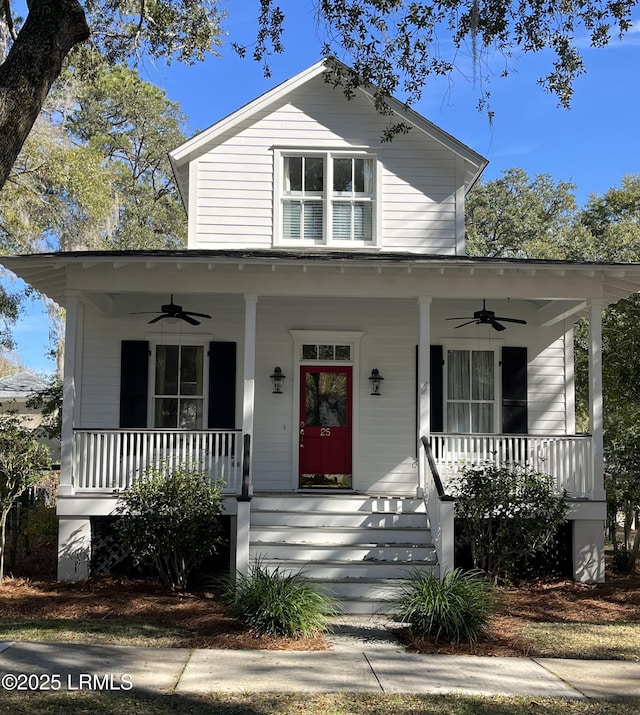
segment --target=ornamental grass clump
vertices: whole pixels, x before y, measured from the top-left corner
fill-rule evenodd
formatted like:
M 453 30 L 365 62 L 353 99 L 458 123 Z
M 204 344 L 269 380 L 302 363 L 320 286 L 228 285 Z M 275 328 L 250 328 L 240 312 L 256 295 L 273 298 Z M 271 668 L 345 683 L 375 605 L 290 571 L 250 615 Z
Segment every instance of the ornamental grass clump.
M 433 638 L 434 640 L 457 644 L 462 642 L 473 643 L 486 632 L 495 602 L 493 585 L 478 571 L 463 572 L 460 568 L 446 574 L 441 581 L 432 574 L 427 574 L 417 571 L 413 573 L 402 588 L 397 615 L 398 619 L 409 624 L 413 635 L 418 638 Z
M 252 565 L 247 576 L 240 575 L 227 581 L 224 587 L 223 598 L 236 617 L 248 626 L 256 636 L 277 636 L 297 638 L 307 638 L 329 629 L 328 619 L 337 613 L 337 601 L 322 591 L 312 582 L 301 573 L 284 572 L 277 568 L 270 570 L 258 561 Z

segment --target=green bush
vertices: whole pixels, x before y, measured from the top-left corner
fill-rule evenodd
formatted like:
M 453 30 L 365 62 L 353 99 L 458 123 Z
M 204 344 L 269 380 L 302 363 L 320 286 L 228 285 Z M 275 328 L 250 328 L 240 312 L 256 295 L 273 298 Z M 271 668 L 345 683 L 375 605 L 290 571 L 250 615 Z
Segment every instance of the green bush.
M 455 512 L 457 519 L 457 537 L 461 544 L 469 547 L 474 567 L 489 575 L 496 581 L 509 578 L 516 568 L 541 551 L 552 541 L 565 518 L 568 506 L 565 492 L 557 494 L 552 476 L 520 467 L 497 466 L 493 464 L 481 464 L 464 470 L 452 485 L 456 499 Z
M 441 581 L 433 575 L 417 571 L 410 577 L 402 588 L 399 602 L 398 619 L 409 624 L 414 635 L 420 638 L 430 637 L 450 643 L 475 642 L 486 630 L 495 602 L 493 585 L 477 571 L 464 572 L 460 569 L 447 573 Z
M 239 575 L 234 579 L 229 579 L 224 586 L 223 598 L 236 617 L 248 626 L 255 635 L 280 636 L 297 638 L 313 636 L 317 633 L 328 630 L 328 618 L 337 613 L 337 602 L 300 573 L 281 572 L 279 568 L 270 570 L 257 560 L 251 567 L 248 576 Z
M 163 582 L 173 590 L 182 590 L 186 588 L 189 574 L 209 556 L 216 554 L 222 541 L 221 514 L 222 495 L 219 483 L 210 483 L 205 473 L 186 466 L 180 466 L 171 471 L 164 467 L 158 469 L 152 468 L 146 471 L 143 479 L 136 483 L 120 496 L 116 512 L 120 516 L 117 527 L 124 548 L 130 551 L 136 560 L 150 562 Z

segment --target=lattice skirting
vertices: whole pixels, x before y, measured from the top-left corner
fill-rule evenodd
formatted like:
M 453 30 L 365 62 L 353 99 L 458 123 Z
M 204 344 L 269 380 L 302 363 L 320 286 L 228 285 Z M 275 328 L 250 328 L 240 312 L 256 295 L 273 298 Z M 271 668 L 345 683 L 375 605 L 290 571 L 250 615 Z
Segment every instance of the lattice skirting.
M 91 519 L 91 533 L 92 546 L 91 553 L 91 575 L 106 574 L 112 573 L 119 566 L 129 559 L 130 555 L 121 545 L 114 527 L 116 518 L 112 517 L 96 517 Z

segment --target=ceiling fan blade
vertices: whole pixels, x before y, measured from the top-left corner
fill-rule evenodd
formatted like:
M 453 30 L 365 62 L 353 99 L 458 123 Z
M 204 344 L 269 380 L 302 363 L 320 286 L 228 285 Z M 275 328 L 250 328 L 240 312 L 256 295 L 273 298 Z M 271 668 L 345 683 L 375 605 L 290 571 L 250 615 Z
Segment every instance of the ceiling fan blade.
M 525 324 L 528 322 L 527 321 L 520 319 L 511 318 L 505 317 L 499 317 L 497 316 L 493 319 L 498 320 L 505 322 L 508 322 L 521 324 Z
M 164 318 L 169 317 L 167 314 L 163 313 L 162 313 L 155 318 L 149 321 L 148 320 L 149 324 L 155 323 Z
M 190 311 L 182 311 L 182 315 L 187 315 L 201 317 L 210 319 L 211 317 L 210 315 L 202 313 Z
M 480 322 L 475 319 L 473 319 L 461 324 L 457 326 L 455 326 L 455 329 L 463 327 L 470 324 L 476 323 Z
M 446 320 L 474 320 L 475 318 L 476 317 L 468 316 L 465 316 L 461 317 L 454 317 L 446 318 Z
M 503 331 L 507 328 L 499 323 L 498 323 L 495 319 L 491 321 L 491 324 L 494 329 L 498 331 Z
M 188 315 L 187 313 L 181 312 L 174 317 L 176 317 L 183 320 L 188 323 L 192 325 L 199 325 L 200 321 L 196 320 Z

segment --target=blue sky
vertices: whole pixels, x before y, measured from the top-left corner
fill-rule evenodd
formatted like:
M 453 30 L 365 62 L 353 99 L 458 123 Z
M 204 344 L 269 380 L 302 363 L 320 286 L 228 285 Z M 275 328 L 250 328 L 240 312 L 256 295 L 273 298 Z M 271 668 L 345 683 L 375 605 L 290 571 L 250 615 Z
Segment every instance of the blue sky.
M 488 87 L 495 117 L 492 124 L 476 108 L 480 87 L 473 80 L 472 64 L 463 53 L 459 56 L 458 69 L 449 82 L 441 79 L 427 85 L 423 99 L 413 108 L 487 158 L 490 162 L 483 176 L 487 180 L 499 177 L 506 168 L 522 167 L 531 175 L 544 174 L 575 183 L 578 202 L 582 205 L 592 193 L 603 193 L 629 173 L 640 173 L 640 14 L 638 10 L 632 31 L 621 41 L 614 39 L 605 49 L 590 49 L 585 41 L 581 43 L 587 72 L 575 81 L 575 92 L 570 111 L 558 107 L 557 99 L 537 87 L 536 80 L 549 72 L 554 58 L 551 52 L 515 56 L 509 60 L 510 75 L 504 79 L 499 77 L 505 62 L 498 56 L 488 58 L 488 68 L 494 74 Z M 229 45 L 231 41 L 250 42 L 255 32 L 257 0 L 246 0 L 231 6 L 225 26 L 227 37 L 218 57 L 211 57 L 203 63 L 187 67 L 175 64 L 168 67 L 146 62 L 141 69 L 142 78 L 164 87 L 169 98 L 178 102 L 188 118 L 187 136 L 210 125 L 320 59 L 322 41 L 308 1 L 284 0 L 280 3 L 285 11 L 285 55 L 273 57 L 271 78 L 264 78 L 261 67 L 249 58 L 240 59 Z M 15 332 L 21 358 L 33 370 L 50 373 L 55 367 L 46 357 L 48 326 L 46 314 L 34 303 Z

